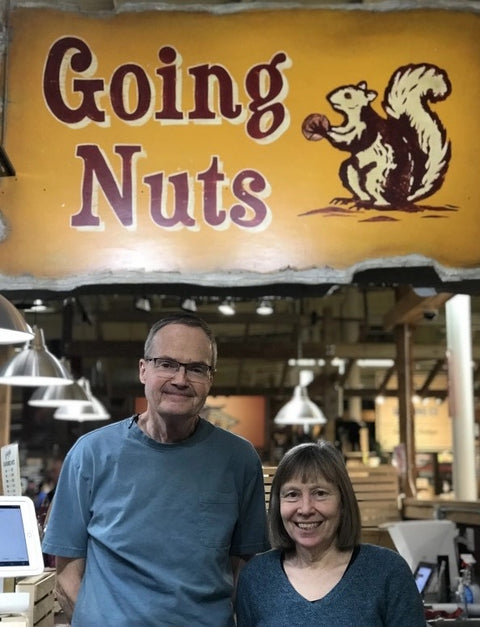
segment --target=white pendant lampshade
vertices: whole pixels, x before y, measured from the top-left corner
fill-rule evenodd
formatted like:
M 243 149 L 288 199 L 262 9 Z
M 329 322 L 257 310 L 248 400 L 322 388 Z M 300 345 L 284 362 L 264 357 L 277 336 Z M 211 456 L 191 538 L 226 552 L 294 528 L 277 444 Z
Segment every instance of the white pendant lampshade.
M 0 294 L 0 344 L 11 344 L 24 343 L 32 339 L 34 335 L 33 331 L 26 322 L 21 314 L 11 302 Z
M 42 330 L 35 326 L 33 327 L 34 337 L 27 347 L 16 354 L 0 368 L 0 384 L 23 386 L 42 386 L 54 384 L 59 385 L 71 385 L 73 381 L 65 367 L 61 363 L 47 348 L 45 344 L 44 335 Z
M 83 422 L 84 421 L 101 421 L 110 419 L 110 415 L 103 404 L 92 394 L 89 381 L 84 378 L 80 378 L 78 383 L 84 390 L 90 402 L 88 405 L 78 403 L 65 405 L 58 408 L 54 413 L 54 418 L 58 420 L 73 421 Z
M 53 385 L 40 387 L 33 393 L 28 402 L 29 405 L 36 407 L 59 407 L 74 404 L 89 405 L 90 401 L 87 396 L 83 388 L 75 381 L 70 385 Z
M 78 404 L 72 405 L 67 405 L 57 408 L 54 413 L 54 418 L 58 420 L 83 422 L 84 421 L 101 421 L 110 419 L 110 415 L 102 403 L 94 397 L 91 401 L 89 405 L 82 405 Z
M 258 304 L 256 308 L 256 313 L 263 316 L 267 316 L 273 314 L 274 310 L 273 303 L 273 301 L 269 299 L 262 299 Z
M 281 408 L 274 419 L 275 424 L 282 425 L 289 425 L 308 426 L 316 424 L 325 424 L 327 420 L 321 409 L 309 398 L 305 381 L 305 375 L 311 374 L 303 370 L 300 374 L 300 384 L 295 387 L 292 399 Z
M 223 314 L 223 315 L 230 316 L 234 315 L 236 311 L 235 304 L 232 300 L 227 298 L 218 305 L 218 308 L 219 312 Z
M 90 402 L 85 389 L 74 380 L 71 385 L 54 385 L 38 387 L 30 397 L 28 404 L 35 407 L 60 407 L 66 405 L 79 403 L 87 406 Z M 73 379 L 69 362 L 66 358 L 62 357 L 60 361 L 72 379 Z

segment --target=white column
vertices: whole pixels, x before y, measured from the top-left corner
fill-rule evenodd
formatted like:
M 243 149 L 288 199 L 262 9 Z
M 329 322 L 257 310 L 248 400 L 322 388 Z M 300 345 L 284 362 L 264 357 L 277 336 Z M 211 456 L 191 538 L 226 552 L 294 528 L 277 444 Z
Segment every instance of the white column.
M 456 499 L 461 500 L 477 500 L 477 487 L 475 467 L 475 444 L 472 359 L 471 332 L 470 297 L 466 295 L 456 295 L 446 303 L 446 316 L 449 404 L 452 421 L 453 456 L 453 486 Z

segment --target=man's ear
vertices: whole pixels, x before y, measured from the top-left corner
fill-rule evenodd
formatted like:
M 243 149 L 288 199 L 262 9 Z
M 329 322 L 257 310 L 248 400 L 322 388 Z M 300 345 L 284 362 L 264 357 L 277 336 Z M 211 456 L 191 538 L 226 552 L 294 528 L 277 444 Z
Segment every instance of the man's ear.
M 145 382 L 145 367 L 146 363 L 144 359 L 140 359 L 139 362 L 139 379 L 142 384 L 146 383 Z

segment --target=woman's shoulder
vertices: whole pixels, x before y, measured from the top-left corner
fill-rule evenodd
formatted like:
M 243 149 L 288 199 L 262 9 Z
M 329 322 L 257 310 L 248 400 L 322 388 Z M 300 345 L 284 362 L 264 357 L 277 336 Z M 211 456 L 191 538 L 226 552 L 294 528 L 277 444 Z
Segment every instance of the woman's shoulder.
M 254 555 L 247 563 L 242 570 L 241 573 L 246 572 L 269 570 L 276 564 L 280 564 L 281 560 L 281 551 L 277 549 L 270 549 L 268 551 Z
M 367 560 L 371 563 L 375 561 L 384 565 L 391 564 L 392 566 L 399 565 L 407 565 L 407 563 L 403 557 L 399 553 L 392 549 L 386 547 L 365 543 L 360 544 L 360 550 L 359 554 L 362 558 Z
M 367 543 L 360 543 L 360 553 L 364 555 L 368 555 L 369 557 L 388 558 L 393 554 L 397 554 L 393 549 L 378 545 Z

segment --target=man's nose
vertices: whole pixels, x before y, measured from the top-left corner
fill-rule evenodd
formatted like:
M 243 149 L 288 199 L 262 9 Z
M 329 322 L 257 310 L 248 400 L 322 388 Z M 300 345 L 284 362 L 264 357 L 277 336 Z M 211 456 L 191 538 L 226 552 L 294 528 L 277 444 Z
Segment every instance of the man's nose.
M 172 378 L 174 381 L 184 383 L 187 379 L 187 371 L 185 366 L 183 365 L 179 365 L 179 367 Z

